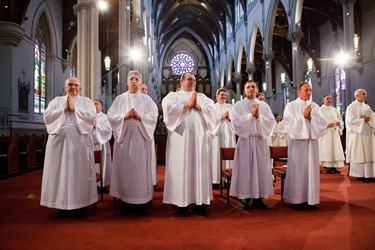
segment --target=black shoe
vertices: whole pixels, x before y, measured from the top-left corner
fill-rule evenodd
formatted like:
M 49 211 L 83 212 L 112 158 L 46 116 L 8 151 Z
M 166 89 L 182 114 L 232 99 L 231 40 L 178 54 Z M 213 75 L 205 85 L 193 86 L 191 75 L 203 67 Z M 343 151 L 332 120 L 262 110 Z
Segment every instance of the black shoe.
M 328 168 L 326 171 L 327 174 L 333 174 L 334 172 L 334 170 L 332 168 Z
M 333 168 L 332 171 L 334 173 L 342 173 L 340 171 L 335 168 Z
M 246 211 L 251 209 L 251 205 L 250 207 L 249 203 L 245 203 L 241 205 L 241 209 Z
M 188 211 L 188 207 L 177 207 L 177 214 L 182 217 L 188 217 L 189 215 Z
M 79 218 L 85 218 L 87 215 L 86 211 L 87 211 L 86 207 L 84 207 L 74 210 L 75 215 Z
M 299 211 L 303 211 L 304 209 L 304 208 L 303 204 L 292 204 L 292 208 Z
M 57 213 L 54 219 L 55 220 L 60 220 L 66 218 L 68 216 L 68 212 L 69 211 L 65 210 L 58 209 Z
M 259 199 L 254 199 L 253 205 L 257 207 L 262 210 L 267 210 L 268 208 L 269 207 L 265 204 L 263 202 L 261 198 L 257 198 Z
M 356 178 L 362 181 L 363 182 L 374 182 L 375 180 L 374 178 L 368 178 L 365 177 L 361 178 Z
M 139 214 L 143 215 L 147 215 L 149 213 L 147 204 L 148 203 L 144 204 L 137 205 L 137 210 Z
M 128 203 L 121 201 L 122 207 L 121 215 L 123 216 L 127 216 L 131 214 L 132 212 L 132 205 Z
M 220 189 L 220 184 L 212 184 L 212 186 L 213 190 L 217 190 Z
M 196 205 L 196 210 L 198 213 L 199 214 L 203 216 L 207 216 L 208 215 L 207 206 L 209 206 L 204 204 L 202 205 Z
M 307 208 L 310 210 L 314 210 L 315 211 L 319 210 L 319 207 L 316 205 L 308 205 L 307 203 Z

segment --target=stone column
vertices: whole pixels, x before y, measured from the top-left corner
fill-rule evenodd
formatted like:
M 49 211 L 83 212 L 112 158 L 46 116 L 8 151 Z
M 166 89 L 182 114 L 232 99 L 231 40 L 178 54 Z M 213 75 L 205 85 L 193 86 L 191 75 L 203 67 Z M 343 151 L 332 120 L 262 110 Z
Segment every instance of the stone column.
M 131 64 L 129 60 L 128 53 L 130 45 L 130 0 L 120 0 L 119 5 L 119 61 L 118 65 L 119 71 L 119 81 L 116 88 L 116 95 L 126 92 L 127 88 L 127 75 L 130 70 Z
M 304 32 L 300 31 L 300 26 L 297 24 L 299 30 L 294 32 L 289 33 L 287 38 L 292 42 L 292 60 L 293 76 L 288 76 L 292 78 L 291 81 L 293 81 L 293 86 L 298 86 L 302 80 L 303 79 L 301 73 L 300 68 L 301 58 L 300 60 L 301 51 L 300 42 L 303 37 L 303 33 Z M 294 100 L 296 98 L 296 94 L 294 90 L 290 95 L 289 94 L 291 100 Z
M 253 80 L 253 75 L 256 71 L 255 65 L 253 63 L 249 63 L 248 67 L 246 68 L 246 72 L 248 75 L 248 80 Z
M 272 53 L 264 54 L 263 53 L 262 59 L 264 60 L 265 64 L 265 69 L 266 81 L 267 87 L 265 95 L 268 100 L 268 104 L 269 103 L 269 99 L 273 96 L 272 89 L 272 65 L 271 63 L 274 58 L 274 55 L 272 51 L 270 52 Z M 277 92 L 278 94 L 278 86 L 276 86 L 276 97 L 277 99 L 278 97 Z M 260 85 L 263 83 L 257 83 Z M 261 90 L 261 86 L 257 86 L 260 88 Z M 276 103 L 278 100 L 276 99 Z
M 344 36 L 343 40 L 344 44 L 344 53 L 349 53 L 350 57 L 357 58 L 354 49 L 354 4 L 357 0 L 339 0 L 338 2 L 342 5 L 343 9 L 343 30 Z M 341 90 L 341 94 L 343 97 L 342 102 L 342 111 L 345 111 L 347 106 L 351 103 L 354 99 L 353 93 L 356 88 L 352 85 L 356 84 L 352 80 L 352 75 L 351 73 L 352 69 L 351 69 L 354 64 L 354 59 L 350 59 L 353 61 L 349 62 L 349 65 L 343 65 L 346 75 L 346 88 Z
M 228 80 L 225 86 L 225 89 L 227 89 L 227 103 L 233 104 L 232 103 L 231 91 L 232 89 L 232 82 L 229 80 Z
M 77 17 L 77 77 L 81 82 L 82 86 L 81 91 L 81 95 L 94 99 L 99 97 L 101 84 L 100 77 L 101 79 L 100 66 L 101 65 L 100 58 L 100 54 L 98 46 L 98 32 L 99 28 L 98 12 L 94 0 L 78 0 L 78 3 L 73 8 Z
M 236 101 L 239 101 L 241 98 L 242 91 L 241 86 L 242 79 L 241 74 L 237 72 L 235 76 L 236 88 Z

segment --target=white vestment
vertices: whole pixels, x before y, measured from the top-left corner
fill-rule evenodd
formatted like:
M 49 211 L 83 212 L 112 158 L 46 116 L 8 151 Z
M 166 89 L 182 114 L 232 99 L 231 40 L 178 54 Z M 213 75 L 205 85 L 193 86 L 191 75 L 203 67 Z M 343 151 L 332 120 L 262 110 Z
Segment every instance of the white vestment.
M 268 104 L 257 99 L 250 99 L 246 98 L 241 101 L 238 101 L 234 106 L 231 113 L 231 120 L 235 130 L 239 137 L 236 147 L 232 181 L 230 188 L 230 196 L 234 196 L 240 199 L 251 198 L 268 198 L 268 196 L 274 194 L 271 167 L 271 163 L 269 150 L 269 146 L 267 142 L 267 138 L 271 134 L 274 122 L 274 117 Z M 255 104 L 259 104 L 259 117 L 256 118 L 251 115 L 251 107 Z
M 211 171 L 211 162 L 210 131 L 214 128 L 215 113 L 214 102 L 203 94 L 198 93 L 197 100 L 202 110 L 190 109 L 183 114 L 183 105 L 189 101 L 193 92 L 186 92 L 181 90 L 177 92 L 171 92 L 162 100 L 162 104 L 165 124 L 168 130 L 168 135 L 166 149 L 166 162 L 165 179 L 163 203 L 174 204 L 180 207 L 185 207 L 193 203 L 199 205 L 205 204 L 208 205 L 213 198 L 212 192 Z
M 375 130 L 375 114 L 369 105 L 355 101 L 347 107 L 346 114 L 346 162 L 350 163 L 350 176 L 370 178 L 371 177 L 375 177 L 375 138 L 374 134 Z M 370 120 L 367 122 L 362 118 L 360 118 L 360 115 L 370 116 Z
M 103 187 L 109 186 L 110 182 L 112 165 L 111 152 L 109 142 L 111 138 L 112 134 L 112 130 L 111 125 L 108 120 L 107 115 L 102 112 L 96 114 L 96 126 L 94 127 L 92 135 L 93 135 L 94 147 L 95 150 L 101 150 L 102 159 L 103 177 Z M 100 171 L 100 165 L 96 163 L 96 170 L 98 174 Z
M 110 195 L 118 198 L 127 203 L 134 204 L 143 204 L 149 202 L 153 197 L 153 186 L 151 174 L 151 145 L 156 124 L 158 113 L 157 106 L 149 96 L 140 92 L 133 94 L 127 92 L 117 96 L 108 112 L 108 119 L 112 125 L 114 140 L 112 172 L 110 187 Z M 135 118 L 124 120 L 125 114 L 133 108 L 137 111 L 141 117 L 141 121 L 134 119 Z
M 276 122 L 275 120 L 271 137 L 272 141 L 272 146 L 287 146 L 288 142 L 288 137 L 285 128 L 284 122 L 283 120 L 279 122 Z
M 344 167 L 344 163 L 345 157 L 344 155 L 340 137 L 342 133 L 344 126 L 341 116 L 336 108 L 330 106 L 322 105 L 320 108 L 321 111 L 328 123 L 334 123 L 339 122 L 341 125 L 327 128 L 324 132 L 319 139 L 319 149 L 320 165 L 326 167 L 331 168 L 335 168 L 339 167 L 340 168 Z
M 283 197 L 293 204 L 299 204 L 307 202 L 311 206 L 319 203 L 320 185 L 319 143 L 318 145 L 318 139 L 325 130 L 328 123 L 321 112 L 319 106 L 315 103 L 308 101 L 304 101 L 299 98 L 287 104 L 284 113 L 284 123 L 289 137 L 287 170 L 284 193 Z M 303 108 L 312 103 L 311 120 L 305 119 L 303 115 Z
M 151 163 L 152 177 L 152 181 L 154 186 L 158 184 L 157 167 L 157 162 L 155 146 L 155 142 L 154 137 L 151 144 Z
M 235 132 L 233 126 L 229 120 L 225 119 L 221 121 L 221 116 L 226 112 L 232 110 L 232 105 L 227 103 L 222 104 L 218 103 L 215 103 L 216 115 L 216 125 L 212 133 L 211 140 L 212 138 L 212 184 L 219 184 L 221 180 L 220 157 L 220 147 L 235 147 L 236 145 Z M 225 168 L 233 167 L 233 161 L 224 161 L 223 163 Z
M 55 97 L 49 104 L 43 115 L 44 120 L 49 135 L 46 148 L 41 195 L 41 205 L 53 208 L 68 210 L 76 209 L 84 207 L 94 203 L 98 200 L 93 150 L 93 144 L 91 134 L 95 117 L 95 107 L 93 103 L 89 98 L 79 96 L 71 97 L 75 108 L 75 112 L 68 111 L 64 112 L 67 101 L 67 96 Z

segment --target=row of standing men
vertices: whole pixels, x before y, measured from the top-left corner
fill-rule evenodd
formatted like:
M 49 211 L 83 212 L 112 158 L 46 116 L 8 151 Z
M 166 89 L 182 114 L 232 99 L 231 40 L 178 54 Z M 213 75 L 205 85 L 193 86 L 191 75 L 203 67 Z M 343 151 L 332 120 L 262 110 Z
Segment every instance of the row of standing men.
M 128 91 L 116 97 L 106 116 L 103 112 L 95 112 L 95 104 L 100 109 L 101 103 L 97 100 L 94 105 L 90 99 L 79 95 L 81 84 L 77 78 L 68 78 L 65 83 L 66 96 L 57 97 L 50 102 L 44 113 L 44 119 L 49 135 L 47 145 L 42 184 L 41 205 L 58 209 L 56 219 L 65 218 L 71 209 L 80 217 L 86 216 L 86 207 L 98 200 L 95 165 L 93 160 L 94 142 L 103 149 L 104 155 L 110 160 L 108 141 L 112 133 L 100 133 L 99 131 L 112 131 L 114 139 L 113 158 L 110 181 L 110 195 L 121 200 L 122 206 L 122 215 L 131 214 L 135 209 L 142 214 L 146 214 L 148 209 L 147 203 L 152 200 L 156 176 L 155 165 L 153 137 L 158 115 L 157 106 L 149 96 L 139 92 L 142 80 L 140 73 L 136 71 L 130 71 L 127 78 Z M 226 90 L 218 90 L 216 104 L 203 94 L 195 92 L 196 80 L 192 73 L 186 72 L 180 78 L 181 90 L 169 93 L 162 101 L 164 123 L 168 130 L 168 136 L 166 150 L 166 166 L 163 203 L 174 205 L 179 216 L 189 216 L 189 206 L 193 204 L 198 214 L 207 215 L 207 208 L 213 198 L 212 183 L 220 182 L 220 171 L 218 166 L 211 168 L 213 159 L 218 163 L 219 147 L 236 147 L 230 195 L 242 200 L 242 209 L 253 207 L 268 209 L 262 200 L 273 194 L 273 188 L 268 139 L 273 131 L 275 119 L 269 106 L 256 98 L 258 91 L 257 83 L 248 80 L 243 90 L 247 98 L 238 102 L 234 106 L 225 103 L 226 97 Z M 319 149 L 318 140 L 330 124 L 317 104 L 310 101 L 312 87 L 307 83 L 302 83 L 298 89 L 299 98 L 287 104 L 284 114 L 285 127 L 289 138 L 287 179 L 284 196 L 298 210 L 309 208 L 316 210 L 319 202 Z M 358 99 L 354 102 L 347 109 L 347 133 L 356 133 L 355 137 L 348 145 L 347 150 L 356 151 L 347 155 L 347 160 L 359 159 L 357 146 L 363 142 L 361 131 L 371 130 L 370 139 L 365 139 L 371 149 L 362 149 L 363 162 L 354 162 L 358 168 L 352 165 L 351 169 L 369 169 L 361 172 L 374 177 L 374 129 L 374 113 L 368 105 Z M 355 125 L 350 125 L 349 119 L 355 119 Z M 233 134 L 237 134 L 239 138 L 236 144 Z M 353 113 L 348 114 L 353 104 Z

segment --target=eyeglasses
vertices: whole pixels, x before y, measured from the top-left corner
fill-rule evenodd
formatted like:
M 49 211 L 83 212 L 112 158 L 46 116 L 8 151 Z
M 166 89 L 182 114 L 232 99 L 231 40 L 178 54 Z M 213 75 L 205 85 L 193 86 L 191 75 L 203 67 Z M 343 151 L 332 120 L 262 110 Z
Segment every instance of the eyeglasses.
M 79 88 L 80 86 L 80 85 L 73 83 L 69 83 L 65 85 L 69 86 L 67 87 L 74 88 L 72 87 Z

